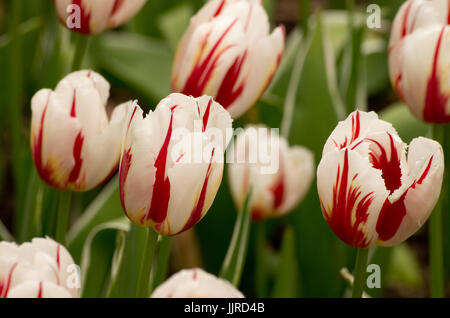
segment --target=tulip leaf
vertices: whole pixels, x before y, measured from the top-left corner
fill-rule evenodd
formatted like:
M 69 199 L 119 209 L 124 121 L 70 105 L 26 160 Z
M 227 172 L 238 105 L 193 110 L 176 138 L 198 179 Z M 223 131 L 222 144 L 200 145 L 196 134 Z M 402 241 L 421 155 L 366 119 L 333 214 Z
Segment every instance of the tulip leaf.
M 68 244 L 69 250 L 76 261 L 79 261 L 85 240 L 94 227 L 100 224 L 120 217 L 124 215 L 121 205 L 118 184 L 118 176 L 116 176 L 106 185 L 100 193 L 88 207 L 84 213 L 77 219 L 68 232 Z
M 193 14 L 193 10 L 191 5 L 187 3 L 181 5 L 176 7 L 169 11 L 161 15 L 158 19 L 157 23 L 160 30 L 174 53 L 182 36 L 188 27 L 191 18 Z
M 299 278 L 298 267 L 299 265 L 296 256 L 295 244 L 294 229 L 291 227 L 287 227 L 284 231 L 281 248 L 278 269 L 275 278 L 275 283 L 272 297 L 277 298 L 293 298 L 300 294 L 298 290 L 300 284 L 298 284 Z
M 307 38 L 302 44 L 297 53 L 297 62 L 293 69 L 290 87 L 286 93 L 286 101 L 287 105 L 284 116 L 284 120 L 292 119 L 291 129 L 283 129 L 284 134 L 290 130 L 289 139 L 291 145 L 302 145 L 313 151 L 317 165 L 321 158 L 323 145 L 338 122 L 346 116 L 338 88 L 336 75 L 335 62 L 331 45 L 323 31 L 320 15 L 318 15 L 311 27 Z M 295 244 L 300 267 L 300 273 L 302 290 L 305 297 L 340 297 L 345 286 L 339 275 L 340 269 L 351 264 L 353 260 L 352 249 L 344 244 L 337 238 L 323 219 L 315 181 L 308 194 L 300 205 L 287 218 L 295 230 Z
M 115 32 L 106 34 L 99 38 L 94 57 L 97 65 L 111 74 L 115 77 L 138 91 L 151 101 L 159 101 L 168 95 L 170 91 L 170 72 L 173 56 L 171 50 L 164 42 L 144 36 L 125 32 Z
M 108 297 L 135 297 L 136 293 L 138 276 L 140 269 L 143 257 L 142 251 L 144 251 L 147 234 L 147 229 L 131 224 L 130 230 L 125 234 L 123 252 L 115 252 L 121 256 L 116 259 L 116 266 L 117 268 L 116 273 L 112 273 L 111 282 L 108 293 Z
M 82 297 L 104 297 L 110 281 L 111 269 L 114 257 L 117 259 L 116 244 L 110 244 L 117 238 L 123 238 L 122 234 L 117 237 L 117 233 L 121 231 L 124 232 L 129 231 L 130 225 L 129 221 L 126 217 L 112 221 L 103 223 L 94 227 L 87 237 L 84 243 L 81 261 L 81 263 Z M 117 245 L 121 246 L 124 242 L 121 242 Z
M 422 275 L 420 265 L 414 252 L 407 243 L 403 243 L 392 248 L 391 254 L 391 258 L 388 271 L 387 272 L 387 284 L 390 286 L 402 286 L 411 289 L 417 290 L 423 288 L 425 282 Z
M 443 217 L 443 228 L 446 229 L 450 229 L 450 200 L 449 196 L 450 192 L 450 152 L 450 125 L 446 124 L 444 127 L 444 143 L 443 143 L 445 166 L 443 185 L 441 192 Z M 444 253 L 444 268 L 446 272 L 447 277 L 450 277 L 450 231 L 444 230 L 443 233 L 444 237 L 443 241 Z

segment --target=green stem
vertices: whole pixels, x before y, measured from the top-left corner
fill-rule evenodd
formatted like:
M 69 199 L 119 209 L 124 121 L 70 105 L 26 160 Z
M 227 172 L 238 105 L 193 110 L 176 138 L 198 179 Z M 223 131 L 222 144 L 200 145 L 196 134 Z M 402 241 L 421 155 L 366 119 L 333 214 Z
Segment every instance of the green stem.
M 60 242 L 61 244 L 65 245 L 66 241 L 66 235 L 68 227 L 70 214 L 70 205 L 72 193 L 69 189 L 65 191 L 60 191 L 59 196 L 58 208 L 57 221 L 55 237 L 56 241 Z
M 76 45 L 76 49 L 72 65 L 72 71 L 76 71 L 79 70 L 82 64 L 83 59 L 86 52 L 87 47 L 90 37 L 91 36 L 85 35 L 78 35 L 78 40 Z
M 266 263 L 267 255 L 265 246 L 266 244 L 266 235 L 265 222 L 258 222 L 256 225 L 256 263 L 257 265 L 255 269 L 256 292 L 258 297 L 266 297 L 267 293 L 267 268 Z
M 252 189 L 250 188 L 248 192 L 241 211 L 238 214 L 233 232 L 231 241 L 220 272 L 219 276 L 231 282 L 236 287 L 239 285 L 245 261 L 245 257 L 247 252 L 251 220 L 251 205 L 250 207 Z
M 11 41 L 10 58 L 10 72 L 9 81 L 10 85 L 9 98 L 10 96 L 8 108 L 10 112 L 10 131 L 12 142 L 13 172 L 17 207 L 19 207 L 20 198 L 24 195 L 24 184 L 23 175 L 24 173 L 22 165 L 23 160 L 21 151 L 22 147 L 22 117 L 21 97 L 23 81 L 22 77 L 23 73 L 22 56 L 22 37 L 20 29 L 21 16 L 22 16 L 23 1 L 11 1 L 10 26 Z
M 443 231 L 442 224 L 443 220 L 442 213 L 442 200 L 443 196 L 442 193 L 430 217 L 429 226 L 429 247 L 430 253 L 431 283 L 431 296 L 434 298 L 440 298 L 444 297 L 444 272 L 443 249 Z M 433 125 L 432 127 L 433 139 L 440 143 L 442 145 L 444 145 L 444 129 L 443 125 Z
M 311 0 L 299 0 L 300 3 L 299 8 L 300 6 L 300 11 L 299 13 L 300 19 L 299 23 L 302 27 L 303 31 L 305 35 L 308 33 L 309 26 L 308 25 L 311 8 Z
M 370 251 L 366 248 L 364 249 L 357 249 L 356 261 L 353 273 L 354 279 L 352 294 L 352 298 L 361 298 L 363 294 L 364 288 L 366 281 L 366 272 L 368 256 L 368 251 Z
M 153 269 L 154 276 L 152 280 L 151 292 L 154 288 L 160 285 L 166 278 L 169 265 L 171 248 L 171 237 L 165 236 L 161 236 L 161 237 L 158 243 L 158 249 L 156 257 L 156 266 L 154 270 Z
M 149 297 L 149 287 L 151 286 L 150 277 L 152 267 L 155 254 L 156 247 L 158 239 L 158 234 L 151 228 L 147 228 L 147 237 L 144 250 L 144 255 L 140 270 L 136 296 L 139 298 L 145 298 Z

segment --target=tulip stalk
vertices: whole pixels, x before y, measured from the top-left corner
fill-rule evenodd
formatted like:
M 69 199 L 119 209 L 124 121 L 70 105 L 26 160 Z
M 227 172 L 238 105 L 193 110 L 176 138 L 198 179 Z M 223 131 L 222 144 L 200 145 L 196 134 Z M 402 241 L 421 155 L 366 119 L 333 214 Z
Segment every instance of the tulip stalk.
M 66 235 L 68 227 L 70 214 L 70 205 L 72 193 L 69 189 L 65 191 L 60 191 L 59 195 L 58 212 L 57 217 L 57 221 L 55 237 L 56 241 L 64 245 L 66 241 Z
M 365 283 L 366 277 L 366 270 L 368 258 L 368 254 L 369 248 L 358 248 L 357 251 L 355 266 L 353 272 L 354 280 L 352 292 L 352 298 L 361 298 L 363 294 L 364 290 Z
M 151 281 L 152 284 L 151 289 L 153 289 L 161 284 L 165 280 L 167 273 L 169 264 L 171 248 L 171 237 L 167 236 L 159 236 L 158 243 L 158 250 L 156 253 L 156 266 L 153 271 Z
M 82 64 L 83 59 L 86 52 L 86 51 L 90 37 L 86 35 L 78 35 L 78 39 L 76 45 L 76 49 L 74 55 L 72 66 L 72 71 L 74 71 L 79 70 Z
M 430 257 L 431 279 L 431 296 L 434 298 L 440 298 L 444 297 L 444 271 L 443 262 L 444 264 L 443 255 L 443 231 L 442 224 L 443 220 L 442 213 L 442 194 L 437 203 L 433 212 L 430 217 L 429 228 L 429 247 Z M 442 145 L 444 145 L 444 126 L 436 124 L 432 126 L 432 131 L 433 139 L 440 143 Z
M 232 283 L 236 288 L 239 284 L 245 261 L 245 256 L 247 251 L 249 235 L 251 223 L 251 204 L 252 189 L 250 188 L 245 199 L 242 209 L 238 215 L 233 232 L 231 241 L 224 261 L 220 273 L 219 277 L 226 279 Z
M 156 249 L 158 240 L 158 234 L 151 228 L 147 228 L 147 236 L 145 246 L 143 253 L 144 254 L 138 278 L 137 297 L 142 298 L 148 298 L 150 293 L 149 288 L 152 285 L 150 281 L 150 276 L 153 264 Z

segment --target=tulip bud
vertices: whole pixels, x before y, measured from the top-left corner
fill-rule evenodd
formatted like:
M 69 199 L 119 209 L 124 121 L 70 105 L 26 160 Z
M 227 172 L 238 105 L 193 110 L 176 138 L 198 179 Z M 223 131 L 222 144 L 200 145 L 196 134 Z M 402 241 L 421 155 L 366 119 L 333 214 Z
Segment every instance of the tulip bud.
M 260 0 L 210 0 L 191 20 L 190 25 L 179 44 L 174 63 L 172 75 L 172 90 L 196 97 L 205 94 L 211 96 L 226 109 L 228 110 L 233 118 L 237 118 L 245 112 L 258 100 L 269 84 L 280 62 L 284 49 L 284 30 L 283 26 L 277 27 L 270 35 L 268 18 Z
M 138 105 L 129 110 L 124 137 L 120 169 L 120 195 L 123 208 L 130 220 L 143 227 L 152 227 L 162 235 L 173 235 L 184 231 L 198 223 L 208 210 L 214 199 L 222 178 L 224 152 L 231 137 L 225 130 L 230 129 L 232 121 L 227 111 L 209 97 L 192 98 L 181 94 L 171 94 L 157 105 L 156 109 L 143 118 L 143 112 Z
M 151 298 L 244 298 L 244 295 L 229 282 L 206 272 L 199 268 L 195 268 L 193 269 L 185 269 L 175 274 L 162 284 L 152 293 Z
M 232 195 L 239 210 L 241 209 L 250 186 L 252 186 L 251 208 L 253 220 L 263 220 L 268 218 L 281 216 L 291 211 L 297 205 L 307 192 L 311 184 L 314 174 L 314 161 L 313 154 L 304 147 L 297 146 L 289 147 L 287 141 L 276 132 L 264 126 L 248 126 L 237 138 L 232 151 L 233 162 L 229 164 L 228 176 Z
M 104 181 L 116 171 L 120 154 L 123 118 L 126 112 L 126 107 L 131 107 L 131 103 L 121 105 L 115 108 L 109 120 L 105 108 L 109 93 L 109 83 L 100 75 L 92 71 L 79 71 L 70 74 L 60 81 L 54 91 L 43 89 L 37 92 L 32 99 L 31 103 L 32 113 L 31 136 L 31 145 L 34 162 L 37 170 L 41 178 L 50 185 L 59 189 L 69 189 L 79 191 L 90 190 Z
M 444 167 L 443 151 L 440 144 L 430 139 L 421 137 L 413 139 L 408 147 L 401 139 L 391 124 L 379 119 L 375 112 L 354 111 L 345 121 L 339 123 L 325 144 L 322 157 L 317 170 L 317 185 L 324 218 L 338 237 L 347 244 L 359 248 L 365 248 L 375 244 L 390 246 L 398 244 L 410 237 L 425 223 L 440 196 Z
M 49 238 L 35 238 L 30 242 L 24 243 L 19 246 L 14 243 L 4 242 L 0 242 L 0 298 L 62 298 L 79 297 L 80 283 L 80 279 L 78 269 L 66 248 L 53 240 Z
M 448 0 L 433 0 L 429 1 L 419 0 L 410 0 L 405 2 L 398 12 L 393 23 L 389 47 L 389 65 L 391 82 L 397 94 L 409 107 L 412 113 L 419 119 L 432 123 L 443 123 L 450 122 L 450 83 L 448 79 L 450 75 L 448 64 L 450 63 L 450 4 Z
M 146 0 L 53 0 L 60 22 L 70 30 L 84 34 L 97 34 L 109 29 L 117 27 L 125 23 L 137 14 L 137 13 L 146 2 Z

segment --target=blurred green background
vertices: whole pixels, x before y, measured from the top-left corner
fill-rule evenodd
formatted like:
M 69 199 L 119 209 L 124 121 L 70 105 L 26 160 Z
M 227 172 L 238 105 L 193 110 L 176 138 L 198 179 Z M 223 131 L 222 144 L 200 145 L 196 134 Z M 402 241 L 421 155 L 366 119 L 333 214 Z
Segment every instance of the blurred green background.
M 263 0 L 273 25 L 284 24 L 288 32 L 285 53 L 280 67 L 272 83 L 259 102 L 244 116 L 233 123 L 235 127 L 261 122 L 273 127 L 283 127 L 283 114 L 286 108 L 293 111 L 289 139 L 292 144 L 304 145 L 315 153 L 316 164 L 320 161 L 323 144 L 338 122 L 356 108 L 377 111 L 383 119 L 392 122 L 406 143 L 416 136 L 429 134 L 427 126 L 414 119 L 392 91 L 388 76 L 387 51 L 391 22 L 403 0 L 359 1 L 327 0 Z M 54 228 L 56 193 L 39 180 L 34 170 L 29 150 L 30 99 L 39 88 L 53 88 L 70 69 L 76 35 L 60 26 L 51 0 L 0 0 L 0 220 L 0 238 L 9 239 L 7 229 L 18 242 L 51 233 Z M 253 226 L 241 288 L 246 296 L 313 297 L 340 297 L 346 295 L 348 286 L 339 273 L 342 267 L 353 268 L 354 251 L 337 239 L 323 219 L 314 182 L 308 195 L 298 207 L 286 217 Z M 192 15 L 204 4 L 203 0 L 149 0 L 137 16 L 122 28 L 106 32 L 91 39 L 82 68 L 92 68 L 107 78 L 112 86 L 109 108 L 130 99 L 138 99 L 143 110 L 151 109 L 170 92 L 171 67 L 175 49 Z M 131 296 L 136 283 L 133 279 L 111 282 L 117 272 L 134 274 L 140 261 L 144 232 L 129 225 L 122 212 L 116 181 L 114 177 L 103 188 L 74 196 L 68 246 L 77 263 L 83 264 L 84 296 L 104 296 L 112 287 L 115 296 Z M 191 231 L 173 240 L 170 273 L 183 267 L 202 266 L 211 273 L 218 274 L 230 240 L 236 216 L 225 175 L 214 203 L 206 217 Z M 394 248 L 373 248 L 369 262 L 381 265 L 382 288 L 368 291 L 373 297 L 428 297 L 428 265 L 427 231 L 426 226 L 406 243 Z M 368 29 L 366 25 L 368 4 L 378 4 L 381 10 L 381 28 Z M 257 234 L 266 237 L 265 256 L 262 260 L 255 251 L 258 243 Z M 447 232 L 445 242 L 447 275 L 450 271 L 450 239 Z M 262 284 L 256 274 L 258 268 L 267 274 L 268 281 Z M 450 229 L 450 214 L 446 208 L 445 227 Z M 12 30 L 14 18 L 21 24 L 17 30 Z M 134 248 L 127 248 L 123 242 L 135 242 Z M 12 5 L 18 5 L 18 14 L 13 14 Z

